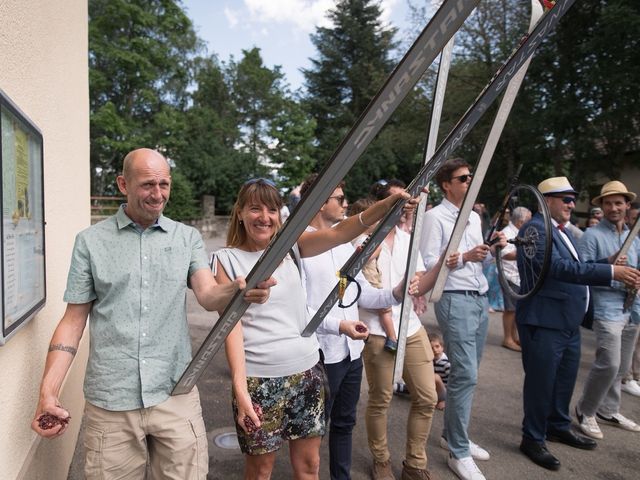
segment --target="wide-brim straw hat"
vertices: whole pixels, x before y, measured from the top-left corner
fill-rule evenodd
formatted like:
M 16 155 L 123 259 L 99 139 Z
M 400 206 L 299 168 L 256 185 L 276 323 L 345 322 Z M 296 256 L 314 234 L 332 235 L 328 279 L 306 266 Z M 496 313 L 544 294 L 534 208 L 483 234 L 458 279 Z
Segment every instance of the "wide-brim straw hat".
M 542 181 L 537 187 L 541 194 L 546 195 L 564 193 L 571 193 L 577 195 L 578 193 L 571 185 L 566 177 L 562 176 L 563 177 L 552 177 Z
M 597 196 L 591 200 L 591 204 L 600 206 L 602 198 L 612 195 L 621 195 L 625 197 L 628 202 L 633 202 L 636 198 L 636 194 L 627 190 L 627 188 L 622 182 L 614 180 L 606 183 L 602 186 L 600 195 Z

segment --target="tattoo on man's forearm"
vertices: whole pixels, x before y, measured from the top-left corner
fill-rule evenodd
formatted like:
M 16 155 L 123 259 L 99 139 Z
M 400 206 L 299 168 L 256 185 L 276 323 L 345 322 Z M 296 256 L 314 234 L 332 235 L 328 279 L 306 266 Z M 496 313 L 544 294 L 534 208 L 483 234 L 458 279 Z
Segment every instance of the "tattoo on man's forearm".
M 69 346 L 61 344 L 51 344 L 49 347 L 48 351 L 51 352 L 57 350 L 67 352 L 71 354 L 73 357 L 77 353 L 77 349 L 71 346 Z

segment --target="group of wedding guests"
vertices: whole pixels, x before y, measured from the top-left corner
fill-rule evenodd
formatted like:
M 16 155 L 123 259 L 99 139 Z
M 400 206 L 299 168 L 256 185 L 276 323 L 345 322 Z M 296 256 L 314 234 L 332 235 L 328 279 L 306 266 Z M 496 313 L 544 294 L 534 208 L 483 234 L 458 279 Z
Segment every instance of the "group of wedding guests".
M 63 378 L 71 363 L 90 313 L 90 352 L 85 389 L 87 401 L 87 478 L 142 478 L 148 462 L 154 478 L 205 479 L 208 469 L 206 439 L 197 389 L 185 396 L 169 396 L 190 358 L 184 300 L 186 287 L 192 288 L 200 305 L 221 312 L 282 226 L 280 193 L 271 179 L 257 178 L 243 183 L 232 210 L 226 247 L 216 252 L 209 269 L 200 235 L 192 229 L 161 215 L 169 196 L 171 179 L 168 162 L 156 151 L 141 148 L 128 154 L 117 186 L 128 199 L 115 216 L 77 235 L 65 296 L 68 306 L 51 342 L 33 428 L 47 438 L 63 433 L 67 423 L 45 430 L 38 421 L 44 413 L 69 419 L 58 398 Z M 350 479 L 352 440 L 363 369 L 369 390 L 365 419 L 374 480 L 395 479 L 387 437 L 388 413 L 393 394 L 394 346 L 397 336 L 410 236 L 407 230 L 416 202 L 397 182 L 376 185 L 374 198 L 349 217 L 343 183 L 336 187 L 271 277 L 244 294 L 251 304 L 225 341 L 233 392 L 233 411 L 247 479 L 270 478 L 279 448 L 287 441 L 294 479 L 318 479 L 321 441 L 328 429 L 331 479 Z M 473 174 L 465 160 L 448 160 L 435 176 L 444 197 L 441 203 L 425 213 L 417 272 L 408 289 L 417 307 L 409 312 L 403 375 L 411 400 L 401 479 L 431 479 L 425 447 L 437 403 L 445 400 L 437 388 L 433 346 L 418 316 L 425 308 L 419 299 L 432 288 L 441 267 L 449 271 L 441 299 L 434 306 L 449 361 L 443 431 L 439 444 L 449 451 L 448 466 L 460 479 L 484 480 L 476 461 L 489 459 L 491 454 L 468 438 L 472 403 L 488 327 L 487 283 L 481 263 L 507 244 L 505 234 L 499 231 L 489 246 L 483 237 L 479 215 L 471 213 L 457 253 L 442 258 Z M 591 446 L 569 429 L 568 402 L 572 393 L 579 356 L 579 331 L 574 319 L 589 295 L 585 287 L 574 285 L 572 311 L 545 316 L 563 325 L 541 323 L 539 309 L 559 302 L 563 286 L 590 282 L 608 289 L 640 286 L 637 263 L 635 246 L 623 260 L 610 258 L 614 252 L 595 253 L 590 264 L 582 261 L 555 229 L 552 268 L 535 304 L 518 305 L 516 319 L 525 370 L 523 440 L 520 449 L 535 462 L 552 470 L 560 464 L 545 448 L 545 437 L 584 448 Z M 373 273 L 355 277 L 362 291 L 356 303 L 345 308 L 333 307 L 313 336 L 301 336 L 309 319 L 335 285 L 337 272 L 371 229 L 398 200 L 409 203 L 399 223 L 389 233 L 374 256 Z M 573 208 L 576 193 L 562 176 L 539 184 L 551 209 L 554 224 L 560 224 Z M 536 362 L 553 351 L 539 348 L 537 337 L 556 337 L 559 330 L 572 332 L 559 348 L 573 359 L 568 367 L 546 357 L 545 371 Z M 584 418 L 621 419 L 613 406 L 601 411 L 582 402 L 578 414 L 582 430 Z M 605 217 L 609 198 L 618 194 L 628 201 L 631 192 L 601 194 Z M 316 179 L 310 176 L 300 190 L 302 198 Z M 343 298 L 355 298 L 355 285 L 350 285 Z M 524 259 L 518 250 L 515 260 L 520 268 Z M 538 228 L 536 215 L 527 225 Z

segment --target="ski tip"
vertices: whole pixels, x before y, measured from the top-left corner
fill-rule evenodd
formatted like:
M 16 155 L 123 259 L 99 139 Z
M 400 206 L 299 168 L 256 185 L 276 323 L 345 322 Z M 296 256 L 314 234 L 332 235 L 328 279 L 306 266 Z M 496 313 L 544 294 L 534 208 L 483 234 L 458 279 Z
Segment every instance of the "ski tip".
M 182 395 L 189 393 L 192 389 L 192 387 L 188 387 L 182 386 L 179 382 L 174 388 L 171 393 L 171 396 Z

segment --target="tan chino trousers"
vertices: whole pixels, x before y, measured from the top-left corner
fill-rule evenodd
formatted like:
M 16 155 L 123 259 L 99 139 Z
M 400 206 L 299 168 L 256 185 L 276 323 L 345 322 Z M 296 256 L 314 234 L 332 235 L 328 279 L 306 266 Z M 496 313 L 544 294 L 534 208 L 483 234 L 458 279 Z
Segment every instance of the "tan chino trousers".
M 411 406 L 407 422 L 406 451 L 406 465 L 413 468 L 427 469 L 426 441 L 430 431 L 437 398 L 433 365 L 433 354 L 426 332 L 422 326 L 419 331 L 407 339 L 403 376 L 410 392 Z M 393 372 L 395 356 L 384 350 L 384 336 L 370 335 L 363 352 L 363 358 L 369 390 L 366 414 L 366 425 L 369 447 L 375 461 L 383 463 L 390 459 L 390 455 L 387 443 L 387 413 L 393 394 Z

